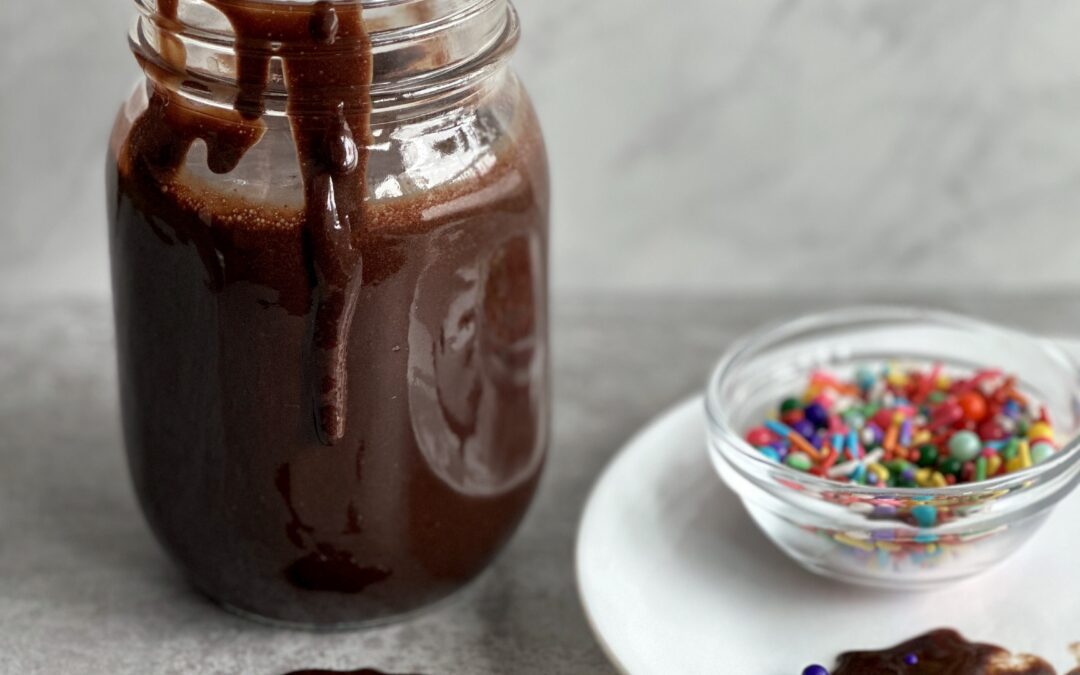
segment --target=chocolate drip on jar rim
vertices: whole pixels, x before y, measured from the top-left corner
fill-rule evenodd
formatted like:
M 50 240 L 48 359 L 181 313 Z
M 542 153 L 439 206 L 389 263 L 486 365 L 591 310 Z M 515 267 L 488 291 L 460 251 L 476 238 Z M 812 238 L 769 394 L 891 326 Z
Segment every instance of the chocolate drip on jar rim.
M 348 339 L 363 278 L 362 242 L 366 220 L 366 170 L 370 128 L 372 68 L 371 44 L 359 2 L 335 3 L 324 0 L 305 6 L 229 0 L 205 0 L 227 18 L 235 37 L 237 91 L 233 106 L 242 119 L 254 121 L 263 116 L 272 57 L 282 60 L 290 120 L 302 177 L 304 197 L 304 244 L 308 254 L 315 306 L 307 357 L 311 368 L 312 414 L 319 439 L 328 446 L 345 437 L 346 419 Z M 227 158 L 214 149 L 219 130 L 185 125 L 195 131 L 166 153 L 172 169 L 179 165 L 192 143 L 200 138 L 207 142 L 210 168 L 220 174 L 233 169 L 257 136 L 248 143 L 226 142 L 220 147 L 235 149 Z M 177 21 L 178 0 L 159 0 L 158 12 L 166 21 Z M 153 97 L 144 118 L 153 119 L 169 106 L 168 94 Z

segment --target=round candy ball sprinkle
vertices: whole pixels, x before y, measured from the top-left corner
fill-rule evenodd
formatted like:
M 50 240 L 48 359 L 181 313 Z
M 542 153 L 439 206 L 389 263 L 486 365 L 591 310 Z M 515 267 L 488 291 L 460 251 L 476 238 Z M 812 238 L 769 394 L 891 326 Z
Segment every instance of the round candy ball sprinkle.
M 809 471 L 813 465 L 811 458 L 804 452 L 797 451 L 789 454 L 785 460 L 785 463 L 790 467 L 802 471 Z
M 812 664 L 803 669 L 802 675 L 829 675 L 828 670 L 824 667 L 820 665 L 816 664 Z
M 965 430 L 954 433 L 951 437 L 948 444 L 949 454 L 950 458 L 963 462 L 973 459 L 979 454 L 982 449 L 982 439 L 974 432 Z
M 829 422 L 829 414 L 825 406 L 818 402 L 812 402 L 804 408 L 804 419 L 816 428 L 824 428 L 828 426 Z
M 964 414 L 965 418 L 976 422 L 980 422 L 987 416 L 988 408 L 985 397 L 980 393 L 976 391 L 966 391 L 957 398 L 957 402 Z
M 801 396 L 790 396 L 779 402 L 774 416 L 747 431 L 744 437 L 768 459 L 797 470 L 843 482 L 884 487 L 933 488 L 980 481 L 1023 470 L 1046 461 L 1059 451 L 1053 426 L 1044 407 L 1035 404 L 1017 388 L 1017 377 L 990 368 L 966 374 L 945 371 L 941 365 L 899 367 L 893 364 L 875 365 L 865 364 L 846 377 L 824 371 L 812 372 Z
M 799 400 L 793 397 L 792 398 L 788 398 L 781 402 L 780 407 L 780 411 L 781 415 L 797 411 L 801 408 Z
M 1055 451 L 1055 449 L 1053 445 L 1047 442 L 1038 442 L 1031 446 L 1030 451 L 1031 460 L 1035 464 L 1039 464 L 1051 458 Z

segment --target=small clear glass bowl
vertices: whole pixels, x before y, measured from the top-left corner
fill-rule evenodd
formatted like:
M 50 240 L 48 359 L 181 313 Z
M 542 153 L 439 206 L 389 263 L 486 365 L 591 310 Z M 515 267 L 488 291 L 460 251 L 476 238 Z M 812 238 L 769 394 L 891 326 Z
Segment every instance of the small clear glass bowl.
M 839 581 L 896 590 L 930 588 L 982 572 L 1012 554 L 1042 525 L 1052 509 L 1080 481 L 1080 454 L 1076 437 L 1080 427 L 1080 367 L 1052 343 L 1012 330 L 950 313 L 911 308 L 859 307 L 809 316 L 762 329 L 737 343 L 721 358 L 709 382 L 706 395 L 709 454 L 721 477 L 739 496 L 756 524 L 780 549 L 808 570 Z M 783 398 L 801 393 L 814 370 L 840 371 L 890 362 L 925 364 L 941 363 L 947 372 L 997 368 L 1018 377 L 1018 388 L 1029 398 L 1046 406 L 1061 446 L 1053 457 L 1031 468 L 979 482 L 936 488 L 873 487 L 821 478 L 771 461 L 743 439 L 746 430 L 761 423 Z M 911 514 L 914 507 L 936 508 L 937 520 L 933 526 L 920 527 Z

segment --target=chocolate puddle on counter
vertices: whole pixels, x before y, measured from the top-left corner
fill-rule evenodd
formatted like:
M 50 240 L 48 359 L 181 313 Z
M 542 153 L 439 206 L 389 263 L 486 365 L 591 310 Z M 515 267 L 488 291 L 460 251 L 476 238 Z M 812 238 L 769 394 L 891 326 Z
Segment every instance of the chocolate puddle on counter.
M 1026 654 L 1014 654 L 1001 647 L 990 644 L 970 642 L 953 629 L 938 629 L 923 634 L 889 648 L 873 651 L 854 651 L 841 654 L 832 675 L 1056 675 L 1055 669 L 1040 657 Z M 1080 675 L 1079 667 L 1066 675 Z

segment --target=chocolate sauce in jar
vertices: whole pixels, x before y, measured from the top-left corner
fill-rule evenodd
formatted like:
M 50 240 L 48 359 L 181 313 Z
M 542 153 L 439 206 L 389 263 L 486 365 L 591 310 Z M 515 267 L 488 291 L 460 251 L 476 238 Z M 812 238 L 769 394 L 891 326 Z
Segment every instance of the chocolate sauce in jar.
M 548 417 L 546 273 L 548 190 L 546 161 L 536 121 L 523 94 L 487 150 L 453 180 L 398 196 L 376 197 L 370 190 L 372 47 L 358 3 L 277 4 L 244 0 L 206 0 L 227 18 L 236 36 L 236 94 L 232 109 L 214 108 L 180 96 L 172 70 L 141 56 L 148 75 L 145 108 L 131 120 L 119 119 L 109 160 L 110 228 L 122 405 L 129 462 L 139 500 L 156 535 L 198 587 L 233 609 L 282 622 L 320 625 L 365 622 L 408 612 L 443 597 L 479 573 L 510 536 L 531 500 L 543 461 Z M 303 203 L 293 205 L 270 184 L 262 198 L 222 190 L 188 166 L 197 143 L 212 174 L 229 174 L 272 132 L 263 115 L 271 59 L 281 59 Z M 479 113 L 461 142 L 475 144 L 491 123 Z M 158 0 L 158 14 L 176 21 L 178 0 Z M 166 41 L 168 60 L 183 62 L 183 47 Z M 441 148 L 452 161 L 457 144 Z

